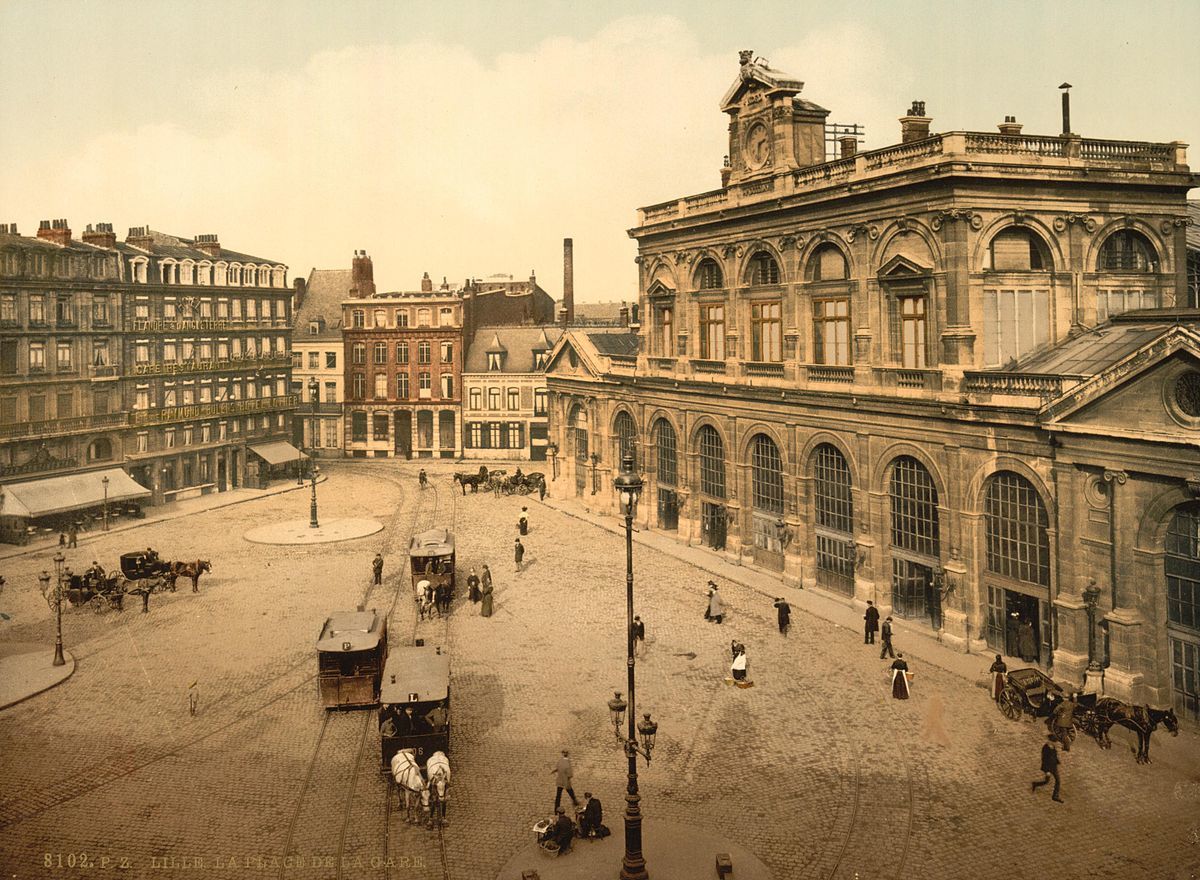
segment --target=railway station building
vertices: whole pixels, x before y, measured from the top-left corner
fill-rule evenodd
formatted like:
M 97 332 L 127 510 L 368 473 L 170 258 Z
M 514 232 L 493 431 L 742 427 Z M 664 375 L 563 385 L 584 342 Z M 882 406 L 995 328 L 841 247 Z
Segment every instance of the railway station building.
M 827 154 L 827 109 L 801 96 L 803 83 L 746 52 L 721 104 L 730 136 L 718 189 L 642 208 L 631 234 L 638 247 L 639 305 L 628 351 L 600 351 L 585 332 L 566 332 L 550 356 L 551 440 L 561 452 L 564 479 L 586 506 L 616 513 L 611 481 L 629 450 L 646 482 L 638 519 L 734 562 L 776 572 L 785 585 L 821 590 L 861 609 L 868 601 L 966 651 L 1015 655 L 1065 681 L 1200 720 L 1200 312 L 1188 274 L 1188 190 L 1199 182 L 1187 165 L 1185 144 L 1096 139 L 1072 132 L 1033 136 L 1009 116 L 993 132 L 934 131 L 922 101 L 902 115 L 896 145 L 862 152 L 851 136 Z

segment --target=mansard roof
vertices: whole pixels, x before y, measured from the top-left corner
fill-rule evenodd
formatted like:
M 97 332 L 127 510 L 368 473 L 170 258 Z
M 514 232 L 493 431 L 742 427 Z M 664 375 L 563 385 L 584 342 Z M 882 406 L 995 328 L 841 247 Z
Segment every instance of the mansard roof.
M 561 336 L 563 331 L 559 326 L 513 326 L 488 327 L 486 332 L 478 333 L 466 352 L 463 365 L 463 373 L 488 373 L 487 353 L 495 351 L 506 352 L 500 373 L 526 373 L 537 372 L 534 363 L 534 352 L 550 350 Z
M 352 280 L 352 270 L 321 270 L 313 268 L 310 272 L 305 288 L 303 299 L 294 315 L 294 336 L 299 342 L 306 338 L 314 338 L 309 332 L 309 323 L 321 317 L 325 323 L 324 333 L 318 333 L 316 338 L 328 335 L 339 336 L 342 323 L 342 302 L 348 296 Z

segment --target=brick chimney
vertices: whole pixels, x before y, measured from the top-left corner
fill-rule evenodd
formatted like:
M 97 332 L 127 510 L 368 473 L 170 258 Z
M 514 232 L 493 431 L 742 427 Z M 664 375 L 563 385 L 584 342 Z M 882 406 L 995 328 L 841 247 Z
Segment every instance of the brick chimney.
M 197 249 L 214 258 L 220 256 L 221 248 L 218 234 L 202 234 L 195 237 L 193 246 Z
M 147 225 L 142 227 L 130 227 L 127 236 L 126 243 L 132 246 L 145 250 L 150 250 L 153 244 L 153 238 Z
M 433 291 L 433 284 L 428 272 L 425 272 L 421 281 L 421 292 L 430 293 Z
M 732 169 L 729 156 L 725 154 L 724 158 L 723 165 L 720 171 L 722 188 L 728 187 L 732 173 Z
M 564 329 L 568 328 L 570 323 L 567 309 L 564 307 L 559 308 L 557 316 L 558 322 Z
M 303 305 L 307 290 L 307 283 L 305 278 L 301 277 L 296 277 L 293 282 L 294 293 L 293 304 L 293 310 L 298 309 Z
M 630 322 L 630 312 L 627 304 L 623 301 L 621 304 L 619 311 L 619 322 L 621 327 L 628 327 Z
M 442 291 L 447 291 L 451 288 L 445 275 L 439 289 Z
M 10 224 L 0 224 L 0 234 L 19 235 L 17 225 L 15 222 Z
M 563 244 L 563 262 L 564 270 L 563 293 L 563 307 L 566 312 L 566 324 L 574 324 L 575 317 L 573 279 L 573 239 L 564 237 Z
M 925 101 L 913 101 L 907 115 L 899 119 L 902 127 L 902 143 L 907 143 L 928 138 L 930 134 L 931 117 L 925 116 Z
M 92 224 L 88 225 L 82 236 L 82 241 L 93 246 L 108 248 L 114 248 L 116 243 L 116 236 L 111 223 L 101 223 L 95 223 L 94 230 Z
M 47 240 L 61 247 L 67 246 L 72 234 L 66 219 L 56 219 L 52 221 L 41 221 L 37 235 L 39 239 Z
M 1017 122 L 1017 117 L 1013 116 L 1005 116 L 1003 122 L 996 126 L 1000 130 L 1000 134 L 1005 134 L 1014 136 L 1020 134 L 1021 130 L 1024 126 Z
M 857 138 L 853 135 L 848 135 L 838 138 L 840 149 L 840 158 L 850 158 L 856 155 L 857 149 Z
M 353 296 L 362 298 L 375 296 L 376 288 L 373 278 L 373 263 L 365 250 L 355 250 L 352 262 L 352 279 L 351 292 Z

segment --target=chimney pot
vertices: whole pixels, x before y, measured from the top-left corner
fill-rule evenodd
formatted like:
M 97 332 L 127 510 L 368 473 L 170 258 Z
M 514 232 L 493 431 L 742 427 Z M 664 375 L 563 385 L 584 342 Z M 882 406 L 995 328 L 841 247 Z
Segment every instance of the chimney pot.
M 1016 122 L 1015 116 L 1006 116 L 1004 122 L 998 125 L 999 132 L 1004 135 L 1014 136 L 1019 135 L 1024 125 Z
M 840 150 L 840 158 L 848 158 L 853 157 L 857 151 L 857 137 L 853 135 L 847 135 L 839 138 Z
M 928 138 L 930 134 L 930 127 L 931 119 L 925 115 L 925 102 L 914 100 L 907 115 L 900 118 L 902 129 L 902 143 L 907 143 Z

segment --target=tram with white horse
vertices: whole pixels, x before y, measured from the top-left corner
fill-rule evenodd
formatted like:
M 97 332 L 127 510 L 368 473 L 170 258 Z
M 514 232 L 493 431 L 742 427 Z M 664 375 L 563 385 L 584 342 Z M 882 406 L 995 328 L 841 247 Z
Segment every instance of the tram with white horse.
M 450 715 L 450 656 L 439 646 L 419 646 L 396 648 L 388 660 L 381 689 L 379 716 L 382 767 L 395 781 L 408 821 L 415 821 L 415 810 L 419 804 L 428 824 L 445 823 L 450 777 L 449 749 L 451 724 Z
M 381 681 L 388 653 L 386 616 L 374 610 L 360 610 L 334 613 L 324 622 L 317 643 L 319 666 L 319 697 L 325 709 L 371 707 L 380 704 Z

